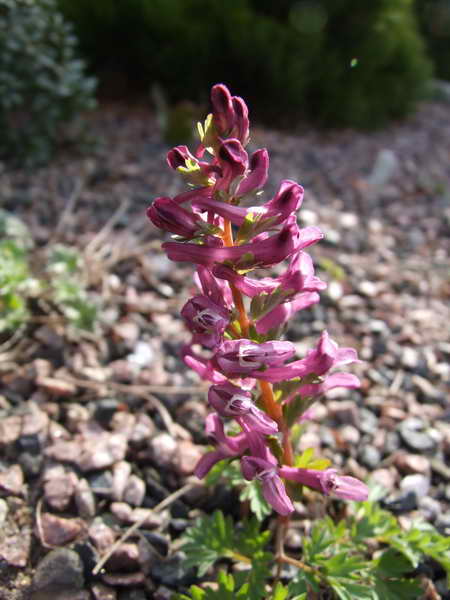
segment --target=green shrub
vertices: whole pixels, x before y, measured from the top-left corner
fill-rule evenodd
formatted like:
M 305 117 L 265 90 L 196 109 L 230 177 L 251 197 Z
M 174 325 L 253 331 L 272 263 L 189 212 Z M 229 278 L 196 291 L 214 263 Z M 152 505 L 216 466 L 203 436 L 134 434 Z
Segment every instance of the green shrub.
M 253 113 L 273 122 L 274 117 L 290 123 L 300 114 L 329 125 L 351 125 L 370 127 L 408 112 L 420 96 L 431 71 L 415 21 L 410 0 L 278 0 L 234 0 L 225 4 L 221 0 L 98 0 L 94 3 L 89 0 L 58 0 L 66 15 L 75 22 L 83 48 L 97 69 L 110 70 L 113 64 L 125 71 L 128 77 L 148 87 L 156 82 L 162 86 L 171 102 L 183 100 L 207 101 L 203 94 L 212 84 L 222 81 L 248 99 Z
M 416 0 L 416 9 L 421 30 L 425 38 L 427 48 L 435 65 L 436 71 L 436 75 L 440 78 L 450 80 L 450 0 Z
M 64 127 L 81 112 L 94 106 L 93 92 L 95 87 L 95 79 L 84 76 L 84 63 L 75 57 L 76 40 L 70 27 L 57 10 L 54 0 L 0 0 L 0 129 L 2 133 L 0 140 L 0 159 L 17 162 L 40 163 L 48 159 Z

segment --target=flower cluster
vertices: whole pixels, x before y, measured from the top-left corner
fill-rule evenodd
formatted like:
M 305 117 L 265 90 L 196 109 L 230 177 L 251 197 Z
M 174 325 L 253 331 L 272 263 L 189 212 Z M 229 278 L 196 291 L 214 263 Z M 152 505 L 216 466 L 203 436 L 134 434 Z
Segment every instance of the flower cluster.
M 313 349 L 303 358 L 295 359 L 295 347 L 290 341 L 279 341 L 290 316 L 320 301 L 318 293 L 327 286 L 314 273 L 313 262 L 304 249 L 323 238 L 322 232 L 316 227 L 299 228 L 295 214 L 303 202 L 303 188 L 295 181 L 283 180 L 273 197 L 261 205 L 256 203 L 267 180 L 270 160 L 266 149 L 257 150 L 249 156 L 245 148 L 249 141 L 248 108 L 241 98 L 233 96 L 223 84 L 212 87 L 212 113 L 199 128 L 201 143 L 193 155 L 186 146 L 177 146 L 168 153 L 167 164 L 183 176 L 191 189 L 172 198 L 156 198 L 146 213 L 153 224 L 175 236 L 175 240 L 162 245 L 171 260 L 194 263 L 197 267 L 195 281 L 199 292 L 185 304 L 181 313 L 193 339 L 182 351 L 184 362 L 211 384 L 207 400 L 213 411 L 206 419 L 206 432 L 215 449 L 202 457 L 196 468 L 197 477 L 204 477 L 217 462 L 226 459 L 239 459 L 244 478 L 260 480 L 265 498 L 280 515 L 288 515 L 295 509 L 285 487 L 285 479 L 342 498 L 362 500 L 367 498 L 367 487 L 354 477 L 340 476 L 334 468 L 319 469 L 297 468 L 290 438 L 290 427 L 295 421 L 307 419 L 310 406 L 328 390 L 336 387 L 357 388 L 360 382 L 354 375 L 330 370 L 358 360 L 353 348 L 341 348 L 324 332 Z M 249 273 L 276 265 L 288 260 L 285 272 L 276 277 L 251 277 Z M 239 432 L 226 433 L 223 422 L 233 419 Z

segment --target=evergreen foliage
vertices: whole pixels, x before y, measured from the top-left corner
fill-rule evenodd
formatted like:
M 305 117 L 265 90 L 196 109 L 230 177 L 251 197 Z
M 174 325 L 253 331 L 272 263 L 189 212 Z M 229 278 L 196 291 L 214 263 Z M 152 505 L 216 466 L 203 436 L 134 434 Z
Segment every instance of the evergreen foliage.
M 93 92 L 95 87 L 95 80 L 84 75 L 84 63 L 77 58 L 75 51 L 76 41 L 71 27 L 57 10 L 54 0 L 0 0 L 0 129 L 2 133 L 0 140 L 0 159 L 27 163 L 41 163 L 49 158 L 63 127 L 81 112 L 94 106 Z
M 172 102 L 186 99 L 204 101 L 198 90 L 208 89 L 212 83 L 221 80 L 247 98 L 257 116 L 291 125 L 293 119 L 301 115 L 325 124 L 371 127 L 407 113 L 421 95 L 431 70 L 414 18 L 411 2 L 407 0 L 374 0 L 368 3 L 357 0 L 285 0 L 278 2 L 254 0 L 236 0 L 225 5 L 219 0 L 100 0 L 94 3 L 88 0 L 58 0 L 66 16 L 74 21 L 84 49 L 98 70 L 122 69 L 130 80 L 138 81 L 147 87 L 156 82 L 162 85 Z M 114 53 L 113 48 L 120 48 L 120 53 Z

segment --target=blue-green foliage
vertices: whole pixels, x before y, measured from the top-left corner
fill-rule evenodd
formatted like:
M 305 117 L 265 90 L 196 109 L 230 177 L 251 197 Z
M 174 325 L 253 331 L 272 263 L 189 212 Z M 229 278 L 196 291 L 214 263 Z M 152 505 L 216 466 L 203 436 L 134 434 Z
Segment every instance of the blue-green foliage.
M 21 163 L 35 164 L 43 162 L 49 158 L 64 127 L 81 112 L 94 106 L 93 94 L 96 80 L 85 76 L 83 62 L 77 58 L 75 50 L 76 41 L 71 28 L 58 11 L 54 0 L 0 0 L 0 159 Z
M 189 567 L 197 566 L 200 578 L 211 571 L 213 565 L 226 559 L 246 563 L 252 569 L 236 571 L 232 577 L 221 570 L 218 576 L 218 586 L 192 586 L 188 595 L 179 595 L 177 600 L 228 600 L 234 597 L 255 600 L 304 600 L 310 590 L 317 592 L 327 590 L 338 600 L 417 600 L 423 592 L 415 570 L 427 556 L 441 564 L 449 578 L 450 574 L 450 539 L 441 535 L 428 523 L 417 521 L 406 531 L 401 529 L 396 518 L 372 501 L 355 504 L 356 510 L 354 517 L 336 523 L 329 517 L 318 520 L 304 539 L 301 555 L 290 557 L 299 562 L 297 572 L 286 586 L 279 584 L 273 589 L 274 571 L 272 570 L 274 557 L 267 549 L 270 537 L 267 531 L 261 534 L 257 520 L 245 521 L 239 526 L 219 511 L 200 519 L 187 531 L 183 548 L 187 555 Z
M 83 259 L 77 249 L 61 245 L 50 245 L 44 250 L 33 255 L 34 263 L 38 263 L 39 276 L 35 275 L 31 259 L 32 238 L 24 224 L 14 216 L 0 209 L 0 334 L 8 335 L 27 323 L 31 315 L 29 304 L 34 299 L 45 299 L 47 307 L 52 307 L 63 315 L 67 323 L 78 329 L 94 330 L 98 315 L 98 309 L 86 290 Z

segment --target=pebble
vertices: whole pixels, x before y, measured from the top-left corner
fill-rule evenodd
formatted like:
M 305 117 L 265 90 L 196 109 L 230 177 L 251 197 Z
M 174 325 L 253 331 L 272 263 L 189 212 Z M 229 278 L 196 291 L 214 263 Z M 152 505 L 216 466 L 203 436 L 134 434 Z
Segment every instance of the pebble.
M 153 362 L 155 358 L 155 352 L 149 343 L 142 341 L 138 341 L 135 346 L 133 352 L 127 356 L 127 360 L 141 368 L 150 366 Z
M 412 492 L 416 495 L 418 499 L 425 497 L 428 493 L 430 489 L 430 481 L 429 476 L 424 475 L 420 474 L 412 474 L 414 475 L 409 475 L 403 478 L 400 483 L 400 489 L 405 492 Z
M 177 453 L 178 445 L 175 439 L 171 437 L 168 433 L 163 432 L 153 437 L 149 442 L 149 447 L 152 454 L 153 460 L 158 467 L 163 468 L 169 467 L 172 463 Z
M 8 417 L 0 419 L 0 445 L 7 446 L 11 444 L 17 440 L 21 432 L 22 426 L 22 418 L 18 415 L 13 415 Z
M 402 471 L 408 473 L 414 473 L 425 474 L 430 472 L 430 460 L 426 457 L 421 455 L 413 454 L 407 454 L 400 451 L 395 458 L 394 464 Z
M 101 472 L 92 474 L 88 478 L 88 482 L 93 492 L 97 495 L 105 497 L 111 497 L 113 494 L 113 476 L 110 471 L 101 471 Z
M 84 584 L 83 564 L 78 554 L 73 550 L 66 548 L 59 548 L 50 551 L 39 563 L 34 574 L 32 582 L 32 587 L 34 591 L 45 592 L 49 594 L 64 591 L 68 593 L 78 592 L 83 588 Z
M 26 566 L 28 562 L 31 543 L 31 533 L 27 530 L 22 530 L 19 535 L 2 536 L 0 543 L 0 558 L 2 559 L 8 564 L 13 567 L 22 568 Z
M 106 398 L 98 401 L 95 408 L 94 417 L 103 427 L 108 427 L 110 424 L 113 416 L 117 410 L 119 403 L 117 399 L 111 398 Z
M 37 385 L 47 392 L 53 396 L 58 397 L 70 397 L 74 396 L 77 390 L 76 385 L 66 381 L 50 377 L 42 376 L 38 376 L 35 381 Z
M 419 507 L 426 520 L 433 522 L 438 517 L 441 512 L 441 507 L 440 502 L 429 496 L 425 496 L 419 500 Z
M 105 573 L 102 577 L 103 581 L 108 585 L 115 587 L 116 586 L 125 587 L 138 586 L 144 584 L 146 579 L 146 575 L 142 572 L 137 572 L 126 574 L 111 574 Z
M 123 498 L 125 502 L 134 506 L 141 506 L 144 499 L 146 490 L 144 481 L 136 475 L 132 474 L 128 479 L 125 491 L 124 490 Z
M 405 491 L 388 500 L 381 500 L 380 503 L 382 507 L 388 510 L 397 515 L 405 513 L 412 511 L 416 509 L 418 505 L 418 499 L 416 493 L 413 491 Z
M 194 581 L 193 570 L 188 571 L 184 565 L 186 556 L 181 550 L 168 558 L 163 560 L 156 559 L 151 566 L 150 571 L 151 577 L 157 582 L 170 587 L 174 587 L 182 585 L 188 585 Z
M 117 548 L 116 548 L 111 556 L 108 560 L 105 566 L 109 571 L 132 572 L 138 570 L 140 566 L 139 559 L 139 552 L 138 545 L 134 543 L 123 543 Z
M 130 524 L 143 520 L 141 527 L 154 528 L 160 526 L 163 521 L 163 513 L 154 513 L 151 509 L 141 508 L 132 509 L 129 505 L 123 502 L 113 502 L 110 506 L 111 513 L 121 521 Z
M 9 510 L 7 502 L 4 499 L 0 498 L 0 528 L 2 528 L 6 520 L 8 513 Z
M 107 550 L 113 545 L 116 536 L 113 529 L 104 522 L 101 517 L 96 517 L 89 527 L 88 531 L 88 535 L 90 539 L 93 543 L 99 552 L 102 553 Z
M 181 440 L 178 445 L 178 454 L 175 465 L 177 472 L 184 477 L 192 474 L 197 464 L 204 452 L 204 447 L 194 444 L 190 441 L 186 440 Z
M 349 424 L 358 427 L 359 423 L 359 417 L 358 408 L 355 403 L 351 400 L 344 400 L 342 401 L 329 401 L 327 404 L 328 409 L 331 416 L 336 419 L 336 421 L 342 424 Z
M 113 499 L 117 501 L 122 501 L 123 497 L 131 472 L 131 466 L 129 462 L 123 460 L 116 463 L 113 468 L 112 495 Z
M 450 536 L 450 513 L 446 513 L 442 514 L 436 519 L 435 524 L 436 529 L 443 535 L 446 536 Z
M 0 494 L 4 496 L 20 496 L 24 494 L 24 482 L 23 471 L 19 465 L 13 465 L 0 473 Z
M 86 479 L 80 479 L 78 483 L 75 488 L 74 497 L 78 512 L 81 517 L 85 519 L 90 519 L 94 517 L 96 513 L 96 507 L 95 498 L 93 493 Z
M 90 589 L 92 595 L 94 600 L 117 600 L 117 593 L 115 589 L 111 587 L 104 585 L 100 583 L 95 583 Z
M 359 459 L 361 463 L 370 469 L 374 469 L 378 466 L 381 461 L 381 454 L 378 449 L 373 446 L 369 445 L 364 445 L 361 449 L 359 455 Z
M 370 478 L 372 480 L 378 484 L 382 487 L 388 492 L 393 491 L 396 481 L 396 474 L 394 470 L 385 468 L 380 468 L 382 469 L 377 469 L 371 473 Z
M 425 425 L 423 421 L 414 417 L 412 417 L 403 421 L 399 426 L 399 432 L 403 442 L 406 446 L 412 450 L 432 453 L 437 449 L 437 444 L 434 438 L 425 429 Z
M 46 470 L 43 477 L 44 487 L 44 496 L 47 503 L 56 510 L 61 511 L 67 508 L 78 483 L 78 478 L 74 472 L 66 472 L 63 466 L 59 465 L 55 465 Z
M 85 528 L 84 522 L 79 519 L 71 519 L 59 517 L 48 513 L 43 513 L 40 518 L 40 522 L 37 533 L 40 538 L 43 545 L 56 547 L 57 546 L 61 546 L 76 539 Z

